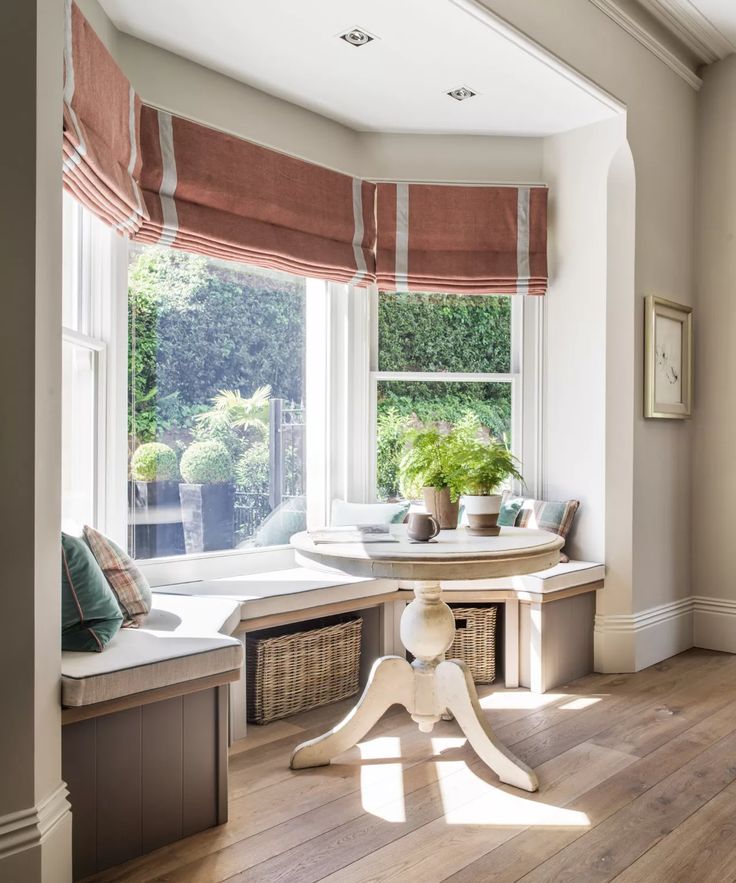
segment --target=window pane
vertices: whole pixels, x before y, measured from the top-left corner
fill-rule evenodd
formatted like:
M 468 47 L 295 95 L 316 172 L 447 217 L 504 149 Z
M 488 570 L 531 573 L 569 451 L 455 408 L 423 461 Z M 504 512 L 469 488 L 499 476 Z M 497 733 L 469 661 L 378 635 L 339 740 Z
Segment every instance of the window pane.
M 131 465 L 129 488 L 129 548 L 138 558 L 282 544 L 305 525 L 304 427 L 305 279 L 159 247 L 132 245 L 129 269 L 129 430 Z M 165 444 L 169 450 L 144 447 L 150 443 Z
M 398 467 L 404 447 L 403 437 L 407 428 L 420 424 L 441 423 L 451 426 L 469 412 L 477 415 L 482 425 L 488 428 L 493 435 L 511 444 L 511 384 L 470 382 L 462 383 L 394 381 L 379 381 L 377 403 L 377 496 L 379 500 L 400 499 Z
M 93 350 L 64 340 L 62 351 L 62 511 L 63 527 L 71 532 L 79 531 L 84 524 L 95 524 L 96 416 L 96 355 Z
M 511 299 L 507 296 L 490 296 L 380 292 L 378 313 L 379 335 L 378 370 L 383 371 L 406 371 L 427 372 L 442 371 L 472 373 L 509 373 L 511 364 Z

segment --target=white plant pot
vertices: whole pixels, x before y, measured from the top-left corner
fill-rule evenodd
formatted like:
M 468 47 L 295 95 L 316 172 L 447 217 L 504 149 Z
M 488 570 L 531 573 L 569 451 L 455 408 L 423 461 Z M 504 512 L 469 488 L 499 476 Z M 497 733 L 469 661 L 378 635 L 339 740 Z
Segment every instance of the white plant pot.
M 473 535 L 488 536 L 498 535 L 500 531 L 497 522 L 500 511 L 502 498 L 501 494 L 491 495 L 465 495 L 462 499 L 464 509 L 468 519 L 468 532 Z

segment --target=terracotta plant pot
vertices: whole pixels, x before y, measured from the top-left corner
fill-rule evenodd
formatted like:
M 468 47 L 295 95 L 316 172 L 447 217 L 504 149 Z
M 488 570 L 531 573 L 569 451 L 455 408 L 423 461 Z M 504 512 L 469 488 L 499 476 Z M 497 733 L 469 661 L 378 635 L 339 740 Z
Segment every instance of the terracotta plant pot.
M 494 536 L 501 533 L 497 523 L 500 512 L 502 497 L 499 493 L 492 495 L 465 495 L 462 500 L 468 520 L 468 534 L 481 536 Z
M 451 501 L 449 488 L 424 487 L 422 491 L 425 506 L 428 512 L 438 520 L 441 530 L 455 530 L 458 525 L 459 503 Z

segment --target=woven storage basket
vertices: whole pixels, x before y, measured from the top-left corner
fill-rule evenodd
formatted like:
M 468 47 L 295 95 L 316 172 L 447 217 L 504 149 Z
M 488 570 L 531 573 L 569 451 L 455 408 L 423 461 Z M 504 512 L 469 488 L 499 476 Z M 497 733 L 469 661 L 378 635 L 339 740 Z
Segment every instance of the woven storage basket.
M 247 718 L 250 723 L 263 724 L 352 696 L 358 691 L 362 621 L 359 617 L 325 620 L 313 628 L 294 631 L 294 626 L 256 632 L 246 637 L 247 707 Z
M 489 607 L 451 607 L 454 616 L 456 629 L 454 641 L 446 654 L 446 658 L 462 660 L 467 664 L 476 683 L 492 683 L 495 679 L 495 651 L 497 606 Z

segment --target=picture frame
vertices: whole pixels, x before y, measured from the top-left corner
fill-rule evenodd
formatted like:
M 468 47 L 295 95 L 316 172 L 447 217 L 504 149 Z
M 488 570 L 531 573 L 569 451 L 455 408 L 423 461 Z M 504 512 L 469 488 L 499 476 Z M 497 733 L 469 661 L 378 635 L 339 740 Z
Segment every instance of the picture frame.
M 671 419 L 687 419 L 692 416 L 693 388 L 693 308 L 651 295 L 645 298 L 645 379 L 644 416 L 648 418 Z

